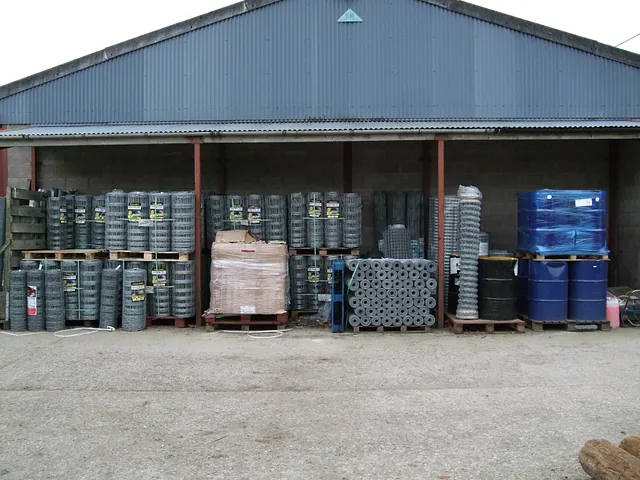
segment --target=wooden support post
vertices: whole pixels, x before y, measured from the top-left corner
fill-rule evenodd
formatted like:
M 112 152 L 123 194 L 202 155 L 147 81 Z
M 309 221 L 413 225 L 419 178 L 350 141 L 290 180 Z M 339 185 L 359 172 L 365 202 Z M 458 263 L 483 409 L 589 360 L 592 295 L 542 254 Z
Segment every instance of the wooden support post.
M 35 147 L 31 147 L 30 150 L 31 173 L 30 186 L 30 191 L 36 191 L 37 189 L 36 173 L 37 163 L 37 152 Z
M 194 149 L 194 180 L 195 202 L 195 254 L 196 298 L 196 327 L 202 327 L 202 256 L 201 233 L 202 226 L 201 209 L 201 150 L 202 138 L 197 137 L 191 139 Z
M 609 279 L 609 286 L 615 286 L 617 278 L 617 226 L 618 220 L 617 216 L 618 206 L 618 200 L 617 189 L 619 170 L 619 141 L 615 140 L 609 140 L 608 145 L 608 173 L 609 179 L 607 204 L 608 202 L 608 246 L 611 253 L 610 258 L 608 275 Z
M 353 192 L 353 142 L 343 142 L 343 193 L 349 193 Z
M 445 312 L 444 299 L 444 293 L 447 287 L 444 283 L 445 250 L 444 241 L 445 189 L 445 139 L 441 136 L 437 136 L 438 166 L 438 257 L 438 315 L 437 322 L 439 330 L 444 328 L 444 316 Z

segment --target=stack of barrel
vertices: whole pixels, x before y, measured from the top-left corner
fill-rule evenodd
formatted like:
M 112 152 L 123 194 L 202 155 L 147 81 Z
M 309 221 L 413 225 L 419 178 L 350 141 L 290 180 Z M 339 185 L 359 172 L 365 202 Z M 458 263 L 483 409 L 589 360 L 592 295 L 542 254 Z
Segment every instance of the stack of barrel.
M 605 193 L 601 191 L 570 191 L 542 190 L 518 194 L 518 250 L 524 254 L 518 261 L 516 288 L 518 314 L 532 321 L 544 323 L 560 323 L 570 321 L 578 323 L 595 323 L 604 322 L 606 318 L 606 298 L 608 279 L 607 273 L 606 218 Z

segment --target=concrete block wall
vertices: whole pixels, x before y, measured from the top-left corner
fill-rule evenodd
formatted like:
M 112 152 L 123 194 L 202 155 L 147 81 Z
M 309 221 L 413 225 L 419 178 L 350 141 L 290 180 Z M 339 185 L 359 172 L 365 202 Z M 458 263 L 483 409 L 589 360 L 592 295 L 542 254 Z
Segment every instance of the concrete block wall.
M 616 226 L 617 252 L 616 263 L 617 267 L 616 284 L 628 286 L 635 289 L 640 288 L 640 140 L 618 141 L 618 148 L 619 162 L 617 166 L 618 175 L 616 180 L 617 194 L 617 217 Z
M 546 188 L 608 188 L 607 141 L 541 141 L 467 142 L 459 141 L 446 143 L 446 189 L 448 194 L 456 194 L 458 184 L 475 184 L 484 193 L 483 229 L 490 233 L 494 248 L 514 249 L 516 245 L 516 192 L 524 190 Z M 38 148 L 38 183 L 43 187 L 75 188 L 91 194 L 103 193 L 114 188 L 147 190 L 158 189 L 193 189 L 193 150 L 191 145 L 160 145 L 156 146 Z M 311 143 L 307 144 L 230 144 L 226 146 L 227 164 L 227 193 L 243 194 L 254 193 L 258 194 L 342 190 L 342 144 Z M 368 142 L 353 144 L 353 191 L 363 194 L 363 251 L 374 250 L 376 241 L 373 237 L 373 192 L 378 190 L 397 191 L 421 190 L 423 182 L 423 145 L 419 142 Z M 202 189 L 221 191 L 221 171 L 218 145 L 203 145 L 202 150 Z M 436 158 L 433 149 L 430 173 L 431 195 L 436 195 Z

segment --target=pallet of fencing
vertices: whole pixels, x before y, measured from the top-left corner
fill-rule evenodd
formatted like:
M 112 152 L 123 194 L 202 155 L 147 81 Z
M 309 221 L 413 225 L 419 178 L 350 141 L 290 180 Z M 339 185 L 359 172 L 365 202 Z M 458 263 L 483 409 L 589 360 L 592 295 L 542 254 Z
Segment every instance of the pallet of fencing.
M 436 292 L 437 288 L 436 271 L 437 265 L 433 261 L 423 259 L 407 260 L 383 259 L 354 259 L 346 261 L 346 301 L 348 306 L 347 323 L 355 329 L 375 327 L 379 332 L 403 327 L 425 331 L 424 327 L 432 327 L 437 322 L 433 313 L 436 306 Z
M 34 260 L 38 261 L 47 260 L 55 260 L 59 261 L 66 260 L 78 260 L 76 261 L 103 259 L 107 258 L 107 253 L 105 250 L 97 249 L 68 249 L 64 250 L 42 250 L 24 251 L 24 258 L 28 260 Z

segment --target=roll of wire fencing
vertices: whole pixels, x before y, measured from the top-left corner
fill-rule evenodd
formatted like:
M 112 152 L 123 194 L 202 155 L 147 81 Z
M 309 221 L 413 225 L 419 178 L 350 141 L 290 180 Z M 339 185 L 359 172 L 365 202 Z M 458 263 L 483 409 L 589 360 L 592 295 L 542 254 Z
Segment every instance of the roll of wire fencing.
M 29 331 L 41 331 L 45 329 L 46 316 L 45 309 L 45 277 L 44 270 L 37 269 L 27 271 L 26 280 L 27 308 L 27 326 Z
M 216 237 L 217 232 L 225 228 L 224 221 L 225 217 L 224 213 L 225 209 L 224 204 L 225 206 L 224 196 L 218 195 L 212 195 L 207 198 L 205 207 L 206 229 L 206 248 L 210 249 Z
M 47 331 L 53 332 L 65 329 L 65 313 L 64 298 L 63 277 L 62 272 L 59 268 L 47 269 L 45 271 L 45 326 Z
M 108 250 L 125 250 L 127 246 L 127 195 L 121 190 L 115 190 L 105 195 L 105 248 Z
M 348 248 L 357 248 L 361 246 L 362 228 L 362 199 L 360 194 L 354 193 L 345 193 L 343 196 L 342 213 L 343 219 L 343 235 L 342 246 Z
M 68 221 L 66 201 L 65 197 L 47 197 L 46 202 L 47 248 L 53 250 L 60 250 L 68 248 L 68 237 L 67 233 L 68 225 Z
M 307 294 L 308 290 L 307 287 L 308 283 L 307 260 L 305 256 L 291 256 L 289 259 L 289 271 L 291 286 L 290 284 L 291 310 L 304 310 L 308 309 Z
M 129 193 L 127 197 L 127 249 L 133 251 L 149 251 L 149 196 L 147 192 L 135 191 Z
M 105 196 L 103 195 L 93 197 L 91 212 L 89 218 L 90 222 L 91 240 L 91 248 L 96 249 L 105 249 L 105 225 L 106 219 Z
M 63 260 L 61 263 L 61 268 L 63 279 L 64 300 L 65 308 L 65 316 L 67 320 L 80 320 L 80 310 L 81 306 L 80 301 L 79 278 L 79 261 L 69 260 Z
M 172 211 L 171 194 L 167 192 L 149 192 L 149 217 L 150 221 L 149 234 L 149 249 L 155 252 L 165 252 L 171 250 Z
M 233 230 L 246 228 L 247 223 L 246 219 L 245 198 L 240 195 L 228 195 L 224 197 L 225 201 L 225 217 L 224 224 L 226 229 Z
M 122 318 L 122 330 L 131 332 L 146 329 L 146 298 L 145 289 L 147 273 L 146 269 L 135 269 L 123 270 L 123 287 Z
M 91 217 L 93 200 L 91 196 L 85 195 L 77 195 L 75 201 L 75 208 L 73 217 L 75 233 L 75 248 L 80 249 L 87 249 L 91 248 Z
M 9 306 L 9 314 L 10 326 L 12 331 L 23 331 L 27 329 L 27 271 L 19 270 L 11 270 L 10 275 Z
M 324 246 L 328 248 L 340 248 L 343 240 L 342 195 L 338 192 L 332 191 L 324 193 L 324 209 L 323 214 L 324 222 Z
M 289 241 L 289 246 L 296 248 L 301 248 L 306 246 L 306 224 L 307 208 L 305 195 L 302 193 L 293 193 L 289 195 L 288 215 Z
M 79 262 L 79 280 L 78 278 L 79 291 L 80 319 L 87 321 L 99 320 L 99 314 L 101 299 L 101 293 L 103 260 L 87 260 Z
M 306 247 L 317 248 L 323 247 L 325 242 L 324 237 L 324 228 L 323 223 L 324 219 L 323 215 L 324 209 L 324 195 L 319 192 L 307 192 L 307 210 L 305 219 L 306 221 Z
M 265 237 L 267 242 L 287 242 L 287 198 L 283 195 L 267 195 L 264 200 L 265 214 Z
M 171 275 L 170 266 L 171 268 L 171 262 L 156 260 L 148 263 L 148 275 L 147 284 L 152 287 L 152 293 L 148 298 L 148 303 L 147 310 L 150 316 L 163 317 L 170 317 L 172 314 L 172 289 L 170 285 Z
M 255 194 L 251 194 L 246 196 L 245 202 L 246 206 L 248 228 L 257 235 L 260 240 L 265 240 L 264 204 L 263 196 Z
M 172 192 L 171 199 L 172 220 L 171 224 L 172 232 L 172 251 L 177 252 L 195 252 L 195 195 L 193 191 Z
M 172 266 L 173 270 L 172 279 L 172 312 L 174 317 L 181 318 L 189 318 L 195 316 L 195 265 L 194 261 L 189 261 L 185 262 L 175 262 Z
M 67 248 L 72 249 L 76 248 L 75 243 L 75 223 L 74 219 L 75 213 L 75 207 L 76 199 L 75 195 L 68 195 L 62 198 L 64 198 L 66 202 L 67 222 Z
M 116 328 L 119 315 L 120 317 L 122 306 L 122 285 L 123 269 L 119 267 L 117 268 L 105 268 L 102 272 L 102 286 L 100 298 L 100 306 L 99 327 L 104 328 L 111 327 Z

